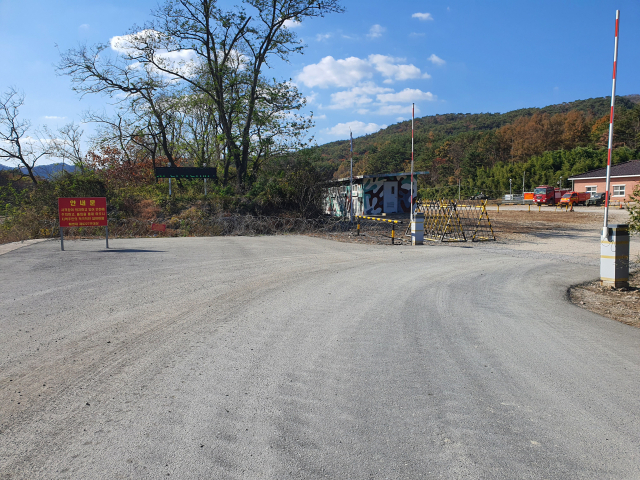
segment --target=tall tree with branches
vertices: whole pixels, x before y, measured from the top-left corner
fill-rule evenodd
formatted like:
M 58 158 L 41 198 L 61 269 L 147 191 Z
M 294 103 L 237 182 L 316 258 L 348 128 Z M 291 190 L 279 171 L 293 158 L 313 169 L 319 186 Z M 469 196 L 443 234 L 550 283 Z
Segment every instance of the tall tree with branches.
M 267 82 L 262 74 L 271 61 L 278 59 L 286 61 L 292 53 L 300 53 L 304 47 L 287 24 L 344 10 L 336 0 L 242 0 L 243 7 L 228 11 L 218 8 L 216 0 L 169 0 L 153 13 L 153 20 L 143 28 L 134 28 L 126 38 L 126 46 L 122 46 L 125 69 L 109 66 L 100 69 L 95 67 L 104 48 L 71 51 L 64 55 L 60 66 L 61 70 L 70 75 L 80 91 L 101 91 L 114 88 L 114 75 L 126 76 L 141 69 L 172 82 L 177 80 L 210 97 L 215 106 L 218 123 L 224 136 L 227 151 L 235 164 L 238 188 L 243 189 L 246 183 L 252 147 L 252 136 L 257 109 L 281 102 L 282 97 L 265 96 L 261 83 Z M 276 91 L 287 90 L 286 98 L 296 91 L 292 84 L 273 80 L 267 83 Z M 290 108 L 301 108 L 303 102 L 294 102 Z M 118 82 L 118 87 L 130 88 L 127 82 Z M 143 95 L 145 89 L 136 89 L 132 94 Z

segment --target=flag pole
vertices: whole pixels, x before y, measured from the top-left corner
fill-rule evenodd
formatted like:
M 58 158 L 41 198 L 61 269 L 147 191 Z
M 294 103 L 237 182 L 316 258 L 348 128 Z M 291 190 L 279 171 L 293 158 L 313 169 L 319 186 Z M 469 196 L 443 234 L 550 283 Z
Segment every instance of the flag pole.
M 410 221 L 413 222 L 414 206 L 413 208 L 414 189 L 413 184 L 414 186 L 414 119 L 415 105 L 413 102 L 412 107 L 412 122 L 411 127 L 412 125 L 411 144 L 411 171 L 410 204 Z
M 610 174 L 612 154 L 612 146 L 614 119 L 615 99 L 617 68 L 618 42 L 619 26 L 619 21 L 620 11 L 616 10 L 615 42 L 614 47 L 614 55 L 613 72 L 612 89 L 610 115 L 610 122 L 608 144 L 608 155 L 606 177 L 606 189 L 604 221 L 602 237 L 608 237 L 608 215 L 610 190 Z
M 350 131 L 350 189 L 349 196 L 350 216 L 350 220 L 352 223 L 354 219 L 353 204 L 353 139 L 351 129 Z

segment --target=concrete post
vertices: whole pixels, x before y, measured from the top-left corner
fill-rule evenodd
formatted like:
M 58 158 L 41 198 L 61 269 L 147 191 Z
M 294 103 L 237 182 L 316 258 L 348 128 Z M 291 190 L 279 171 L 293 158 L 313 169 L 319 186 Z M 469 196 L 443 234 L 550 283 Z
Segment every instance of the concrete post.
M 424 239 L 424 213 L 414 213 L 413 220 L 411 224 L 411 235 L 412 245 L 423 245 Z
M 601 242 L 601 265 L 600 269 L 601 281 L 601 286 L 608 286 L 616 288 L 628 287 L 629 269 L 629 257 L 630 251 L 629 238 L 629 226 L 626 224 L 616 224 L 614 225 L 609 225 L 607 231 L 608 235 L 602 237 Z

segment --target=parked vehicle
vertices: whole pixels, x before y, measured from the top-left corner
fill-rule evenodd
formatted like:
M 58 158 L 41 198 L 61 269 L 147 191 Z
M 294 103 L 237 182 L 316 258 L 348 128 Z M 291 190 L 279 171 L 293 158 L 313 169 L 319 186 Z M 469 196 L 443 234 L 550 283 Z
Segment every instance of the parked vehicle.
M 571 192 L 564 194 L 561 199 L 560 203 L 568 205 L 586 205 L 586 203 L 590 197 L 590 193 L 585 192 L 581 192 L 571 191 Z
M 562 189 L 544 185 L 540 185 L 534 189 L 534 202 L 539 205 L 543 204 L 550 205 L 555 205 L 560 202 L 562 196 L 571 191 L 568 189 Z
M 469 199 L 472 200 L 485 200 L 489 198 L 489 197 L 481 192 L 477 194 L 470 197 Z
M 586 204 L 589 205 L 602 206 L 605 202 L 605 192 L 601 192 L 603 193 L 594 193 L 590 195 L 592 196 L 588 199 Z

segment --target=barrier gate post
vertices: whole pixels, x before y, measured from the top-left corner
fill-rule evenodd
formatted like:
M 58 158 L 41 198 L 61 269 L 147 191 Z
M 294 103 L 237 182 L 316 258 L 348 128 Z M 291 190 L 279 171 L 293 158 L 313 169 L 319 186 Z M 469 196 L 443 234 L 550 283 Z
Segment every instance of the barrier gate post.
M 411 223 L 411 237 L 412 245 L 423 245 L 424 241 L 424 213 L 414 213 L 413 217 L 413 221 Z
M 602 237 L 601 242 L 601 260 L 600 265 L 601 285 L 617 288 L 628 287 L 630 246 L 629 241 L 629 225 L 625 224 L 608 225 L 608 236 Z

